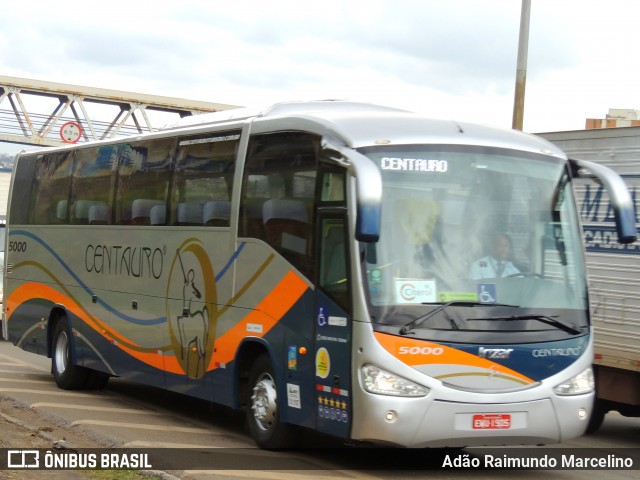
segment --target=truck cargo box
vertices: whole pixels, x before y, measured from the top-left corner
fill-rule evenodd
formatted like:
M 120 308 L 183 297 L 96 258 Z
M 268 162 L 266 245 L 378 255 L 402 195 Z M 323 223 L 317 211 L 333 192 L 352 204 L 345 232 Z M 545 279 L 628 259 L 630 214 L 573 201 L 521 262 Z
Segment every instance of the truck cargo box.
M 578 180 L 575 184 L 575 192 L 582 221 L 590 287 L 590 301 L 595 332 L 595 357 L 594 361 L 597 383 L 597 405 L 601 418 L 596 415 L 589 430 L 595 430 L 606 411 L 614 409 L 627 416 L 640 416 L 640 241 L 626 245 L 618 244 L 611 205 L 603 187 L 587 180 Z M 636 224 L 640 223 L 640 127 L 629 127 L 543 133 L 539 134 L 565 151 L 569 157 L 597 162 L 614 170 L 623 177 L 632 195 L 636 212 Z

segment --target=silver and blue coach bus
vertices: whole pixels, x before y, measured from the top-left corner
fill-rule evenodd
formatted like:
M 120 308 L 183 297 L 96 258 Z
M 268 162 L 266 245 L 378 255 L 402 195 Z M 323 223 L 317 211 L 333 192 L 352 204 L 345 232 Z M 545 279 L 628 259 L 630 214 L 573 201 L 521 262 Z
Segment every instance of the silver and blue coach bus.
M 297 428 L 304 427 L 344 439 L 414 447 L 558 443 L 584 433 L 594 399 L 592 371 L 593 344 L 580 227 L 571 187 L 574 177 L 594 176 L 606 186 L 616 212 L 619 241 L 632 242 L 636 235 L 632 202 L 621 178 L 605 167 L 569 159 L 549 142 L 523 133 L 426 118 L 390 108 L 344 102 L 282 103 L 263 110 L 240 109 L 190 117 L 165 130 L 135 137 L 22 153 L 17 160 L 10 196 L 3 335 L 21 348 L 51 357 L 54 380 L 63 389 L 101 388 L 114 375 L 247 411 L 251 434 L 261 448 L 290 446 Z

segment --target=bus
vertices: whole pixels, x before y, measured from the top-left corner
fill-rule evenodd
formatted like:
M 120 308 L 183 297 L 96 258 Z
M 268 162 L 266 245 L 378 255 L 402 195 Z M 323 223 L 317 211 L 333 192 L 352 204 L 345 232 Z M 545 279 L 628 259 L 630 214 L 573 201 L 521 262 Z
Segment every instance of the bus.
M 3 335 L 24 350 L 51 357 L 53 379 L 61 389 L 102 389 L 110 377 L 124 378 L 245 411 L 251 436 L 259 447 L 273 449 L 294 446 L 300 429 L 311 429 L 349 442 L 421 448 L 558 443 L 584 433 L 593 406 L 593 343 L 580 223 L 571 187 L 574 177 L 597 178 L 610 192 L 621 243 L 636 239 L 632 200 L 621 178 L 606 167 L 568 157 L 546 140 L 522 133 L 451 121 L 439 121 L 389 107 L 338 101 L 280 103 L 264 109 L 240 109 L 188 117 L 163 130 L 139 136 L 22 153 L 17 157 L 9 203 Z M 488 273 L 496 233 L 507 245 L 508 274 Z

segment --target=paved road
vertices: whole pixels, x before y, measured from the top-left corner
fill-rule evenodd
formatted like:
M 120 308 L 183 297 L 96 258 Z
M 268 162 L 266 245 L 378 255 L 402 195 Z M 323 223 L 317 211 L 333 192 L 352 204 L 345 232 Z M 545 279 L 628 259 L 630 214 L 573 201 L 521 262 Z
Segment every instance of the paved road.
M 245 430 L 242 417 L 224 408 L 211 407 L 208 403 L 113 378 L 105 390 L 92 392 L 63 391 L 56 387 L 51 375 L 49 359 L 24 352 L 7 342 L 0 341 L 0 397 L 4 398 L 3 407 L 9 399 L 15 407 L 35 411 L 38 416 L 104 446 L 128 447 L 134 449 L 172 448 L 168 452 L 200 452 L 207 448 L 206 455 L 188 461 L 188 466 L 172 472 L 182 478 L 247 478 L 285 480 L 304 477 L 309 478 L 408 479 L 429 477 L 435 479 L 472 475 L 477 479 L 513 478 L 514 471 L 486 470 L 460 471 L 456 469 L 429 471 L 406 469 L 410 465 L 421 465 L 433 458 L 433 451 L 421 450 L 332 448 L 342 446 L 341 442 L 309 433 L 300 441 L 316 449 L 292 452 L 266 452 L 256 448 Z M 640 466 L 640 418 L 627 419 L 615 413 L 609 413 L 600 431 L 593 435 L 572 440 L 557 447 L 573 449 L 591 448 L 595 452 L 619 452 L 621 448 L 632 448 L 636 464 Z M 602 478 L 604 471 L 544 471 L 545 477 L 567 479 Z M 640 470 L 606 471 L 607 479 L 638 479 Z M 538 471 L 517 472 L 519 477 L 539 478 L 542 472 Z M 452 458 L 483 450 L 452 451 Z M 233 470 L 210 470 L 230 461 Z

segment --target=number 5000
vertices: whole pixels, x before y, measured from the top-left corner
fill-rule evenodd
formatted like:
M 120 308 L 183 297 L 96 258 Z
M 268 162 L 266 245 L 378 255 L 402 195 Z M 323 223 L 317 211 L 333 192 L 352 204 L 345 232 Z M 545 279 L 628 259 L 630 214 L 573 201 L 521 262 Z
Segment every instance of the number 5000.
M 25 252 L 27 248 L 27 242 L 9 242 L 9 251 L 21 252 Z

